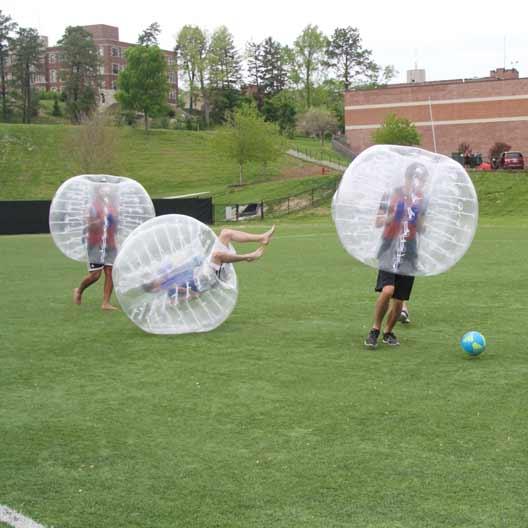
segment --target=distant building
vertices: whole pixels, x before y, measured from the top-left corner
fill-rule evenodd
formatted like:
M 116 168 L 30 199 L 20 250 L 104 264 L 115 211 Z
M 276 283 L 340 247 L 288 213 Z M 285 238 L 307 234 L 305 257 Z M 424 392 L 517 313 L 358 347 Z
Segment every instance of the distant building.
M 119 41 L 119 27 L 97 24 L 82 27 L 92 34 L 96 46 L 101 60 L 100 73 L 101 78 L 100 103 L 104 105 L 109 105 L 115 102 L 115 94 L 117 87 L 117 78 L 119 73 L 126 65 L 125 50 L 135 44 Z M 62 49 L 58 46 L 48 47 L 48 37 L 43 37 L 46 49 L 43 59 L 43 67 L 41 72 L 35 76 L 35 87 L 48 91 L 61 91 L 60 71 L 63 66 Z M 177 104 L 178 88 L 177 58 L 175 51 L 162 50 L 167 60 L 168 77 L 170 88 L 168 102 L 173 105 Z
M 455 151 L 461 143 L 470 143 L 473 153 L 480 152 L 486 157 L 492 145 L 498 141 L 509 143 L 512 148 L 528 154 L 528 78 L 520 78 L 517 69 L 497 68 L 484 78 L 421 82 L 416 81 L 422 73 L 409 83 L 389 85 L 373 90 L 353 90 L 345 92 L 345 125 L 347 141 L 356 154 L 373 144 L 371 137 L 374 130 L 381 126 L 388 114 L 393 113 L 414 123 L 422 138 L 422 147 L 437 152 L 448 155 Z

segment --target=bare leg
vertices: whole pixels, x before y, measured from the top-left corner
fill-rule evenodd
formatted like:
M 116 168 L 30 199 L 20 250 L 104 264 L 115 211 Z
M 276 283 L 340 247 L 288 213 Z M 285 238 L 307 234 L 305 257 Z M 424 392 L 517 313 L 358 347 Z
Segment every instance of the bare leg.
M 394 292 L 394 286 L 390 285 L 386 285 L 382 290 L 379 295 L 375 305 L 374 321 L 373 328 L 377 330 L 381 330 L 382 323 L 388 309 L 390 301 Z
M 392 331 L 400 315 L 403 305 L 403 301 L 396 299 L 392 299 L 391 308 L 387 318 L 385 333 L 393 332 Z
M 241 242 L 239 243 L 256 242 L 265 245 L 269 244 L 275 230 L 275 224 L 269 230 L 264 233 L 260 234 L 255 234 L 249 233 L 242 231 L 230 229 L 222 229 L 219 235 L 219 239 L 224 245 L 228 246 L 232 242 Z
M 110 299 L 112 294 L 113 288 L 112 270 L 112 266 L 105 266 L 104 269 L 105 276 L 105 280 L 103 296 L 103 302 L 101 308 L 104 310 L 118 310 L 118 308 L 110 304 Z
M 97 271 L 92 271 L 86 276 L 82 280 L 79 287 L 73 290 L 73 299 L 74 303 L 80 305 L 82 301 L 82 295 L 85 289 L 95 283 L 99 279 L 101 274 L 101 270 L 95 270 Z
M 260 247 L 253 252 L 244 254 L 237 254 L 225 252 L 217 251 L 214 252 L 211 259 L 213 263 L 219 266 L 225 263 L 233 263 L 237 262 L 246 261 L 251 262 L 259 259 L 263 255 L 264 251 L 264 247 Z

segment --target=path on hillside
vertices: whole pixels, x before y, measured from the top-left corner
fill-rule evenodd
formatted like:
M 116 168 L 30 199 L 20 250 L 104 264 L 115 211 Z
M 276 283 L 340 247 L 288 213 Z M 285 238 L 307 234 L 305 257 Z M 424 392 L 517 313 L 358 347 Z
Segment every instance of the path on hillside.
M 293 149 L 287 150 L 287 154 L 297 159 L 323 166 L 339 172 L 344 172 L 348 166 L 339 164 L 334 162 L 316 159 L 309 156 L 301 152 L 297 151 Z

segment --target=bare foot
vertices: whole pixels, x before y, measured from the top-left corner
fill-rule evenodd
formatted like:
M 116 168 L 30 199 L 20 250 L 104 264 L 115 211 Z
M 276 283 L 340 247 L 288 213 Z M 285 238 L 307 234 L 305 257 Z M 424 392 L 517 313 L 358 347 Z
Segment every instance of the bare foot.
M 103 303 L 101 307 L 102 310 L 113 311 L 119 311 L 119 308 L 118 308 L 114 306 L 109 303 Z
M 73 302 L 78 305 L 82 304 L 81 303 L 82 298 L 81 295 L 79 288 L 75 288 L 73 291 Z
M 263 256 L 264 251 L 264 247 L 260 246 L 258 249 L 253 252 L 246 255 L 246 259 L 249 263 L 258 259 Z
M 262 235 L 262 244 L 264 245 L 268 245 L 274 233 L 276 227 L 274 224 L 270 229 Z

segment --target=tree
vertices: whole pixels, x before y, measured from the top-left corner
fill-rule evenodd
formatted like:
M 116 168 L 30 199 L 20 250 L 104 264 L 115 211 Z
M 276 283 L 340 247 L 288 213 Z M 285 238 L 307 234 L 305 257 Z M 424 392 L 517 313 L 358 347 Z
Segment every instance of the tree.
M 158 38 L 161 32 L 160 23 L 154 22 L 148 26 L 138 37 L 138 44 L 142 46 L 159 46 Z
M 241 78 L 241 69 L 240 58 L 235 46 L 233 37 L 225 26 L 221 26 L 212 35 L 208 53 L 209 81 L 211 86 L 218 89 L 231 88 L 235 88 L 240 84 Z
M 310 108 L 312 104 L 312 98 L 313 78 L 322 64 L 327 43 L 327 39 L 317 26 L 308 25 L 294 43 L 297 70 L 305 91 L 305 97 L 306 107 Z
M 272 37 L 267 37 L 261 45 L 261 82 L 264 93 L 268 95 L 275 95 L 286 87 L 288 79 L 288 68 L 291 64 L 291 58 L 292 54 L 290 49 L 286 46 L 282 47 L 280 43 L 273 40 Z
M 372 51 L 362 48 L 361 39 L 358 29 L 350 26 L 344 28 L 336 28 L 327 45 L 326 54 L 327 59 L 325 65 L 334 70 L 338 80 L 342 82 L 344 90 L 348 90 L 353 80 L 359 76 L 367 76 L 372 75 L 372 68 L 374 64 L 371 59 Z
M 282 142 L 275 125 L 265 122 L 259 115 L 255 107 L 251 105 L 245 105 L 235 111 L 228 123 L 218 130 L 212 140 L 213 147 L 220 155 L 236 162 L 239 166 L 239 182 L 242 186 L 244 166 L 250 161 L 266 163 L 277 159 L 282 152 Z
M 285 91 L 282 91 L 271 97 L 266 98 L 262 110 L 266 120 L 270 122 L 274 122 L 278 125 L 280 133 L 289 137 L 293 137 L 296 125 L 296 114 L 297 114 L 295 98 L 289 93 Z
M 186 25 L 178 32 L 176 49 L 180 63 L 181 70 L 185 74 L 189 89 L 189 112 L 193 111 L 196 83 L 198 82 L 203 95 L 205 88 L 205 66 L 207 46 L 207 39 L 205 33 L 197 26 Z
M 99 64 L 98 50 L 93 40 L 91 33 L 79 26 L 68 26 L 58 45 L 62 48 L 63 60 L 63 68 L 61 72 L 61 78 L 64 83 L 64 92 L 66 99 L 66 110 L 73 124 L 80 124 L 84 118 L 91 115 L 97 106 L 97 98 L 99 87 Z
M 54 100 L 52 112 L 52 115 L 56 117 L 60 117 L 62 114 L 59 103 L 59 99 L 57 94 L 55 91 L 54 96 Z
M 262 63 L 262 44 L 253 42 L 248 42 L 246 46 L 246 56 L 249 78 L 251 84 L 255 85 L 258 89 L 262 83 L 263 64 Z
M 400 118 L 391 112 L 385 119 L 381 127 L 376 130 L 372 135 L 373 143 L 378 144 L 407 145 L 407 146 L 420 145 L 421 139 L 415 125 L 405 118 Z
M 497 161 L 502 153 L 505 152 L 509 151 L 512 147 L 510 145 L 504 142 L 498 141 L 500 142 L 495 142 L 492 146 L 489 151 L 489 158 L 491 162 L 496 161 Z
M 4 15 L 0 9 L 0 90 L 2 102 L 2 117 L 4 121 L 8 119 L 7 93 L 6 70 L 7 59 L 9 55 L 8 48 L 11 33 L 16 30 L 17 24 L 13 21 L 9 15 Z
M 21 100 L 22 118 L 23 123 L 31 123 L 31 118 L 35 111 L 34 106 L 34 88 L 33 86 L 36 75 L 40 74 L 41 68 L 41 55 L 43 51 L 42 43 L 37 30 L 30 28 L 18 28 L 17 34 L 16 38 L 12 41 L 12 72 L 15 86 L 18 88 Z
M 167 77 L 167 67 L 165 57 L 161 50 L 156 46 L 137 46 L 126 49 L 127 67 L 120 72 L 118 79 L 118 91 L 115 96 L 125 111 L 143 112 L 145 131 L 148 131 L 148 118 L 160 115 L 165 111 L 167 106 L 166 102 L 169 90 L 169 85 Z
M 323 108 L 311 108 L 299 117 L 297 127 L 303 133 L 309 136 L 315 136 L 319 138 L 322 144 L 324 144 L 324 139 L 326 134 L 335 132 L 337 129 L 337 119 L 330 111 Z

